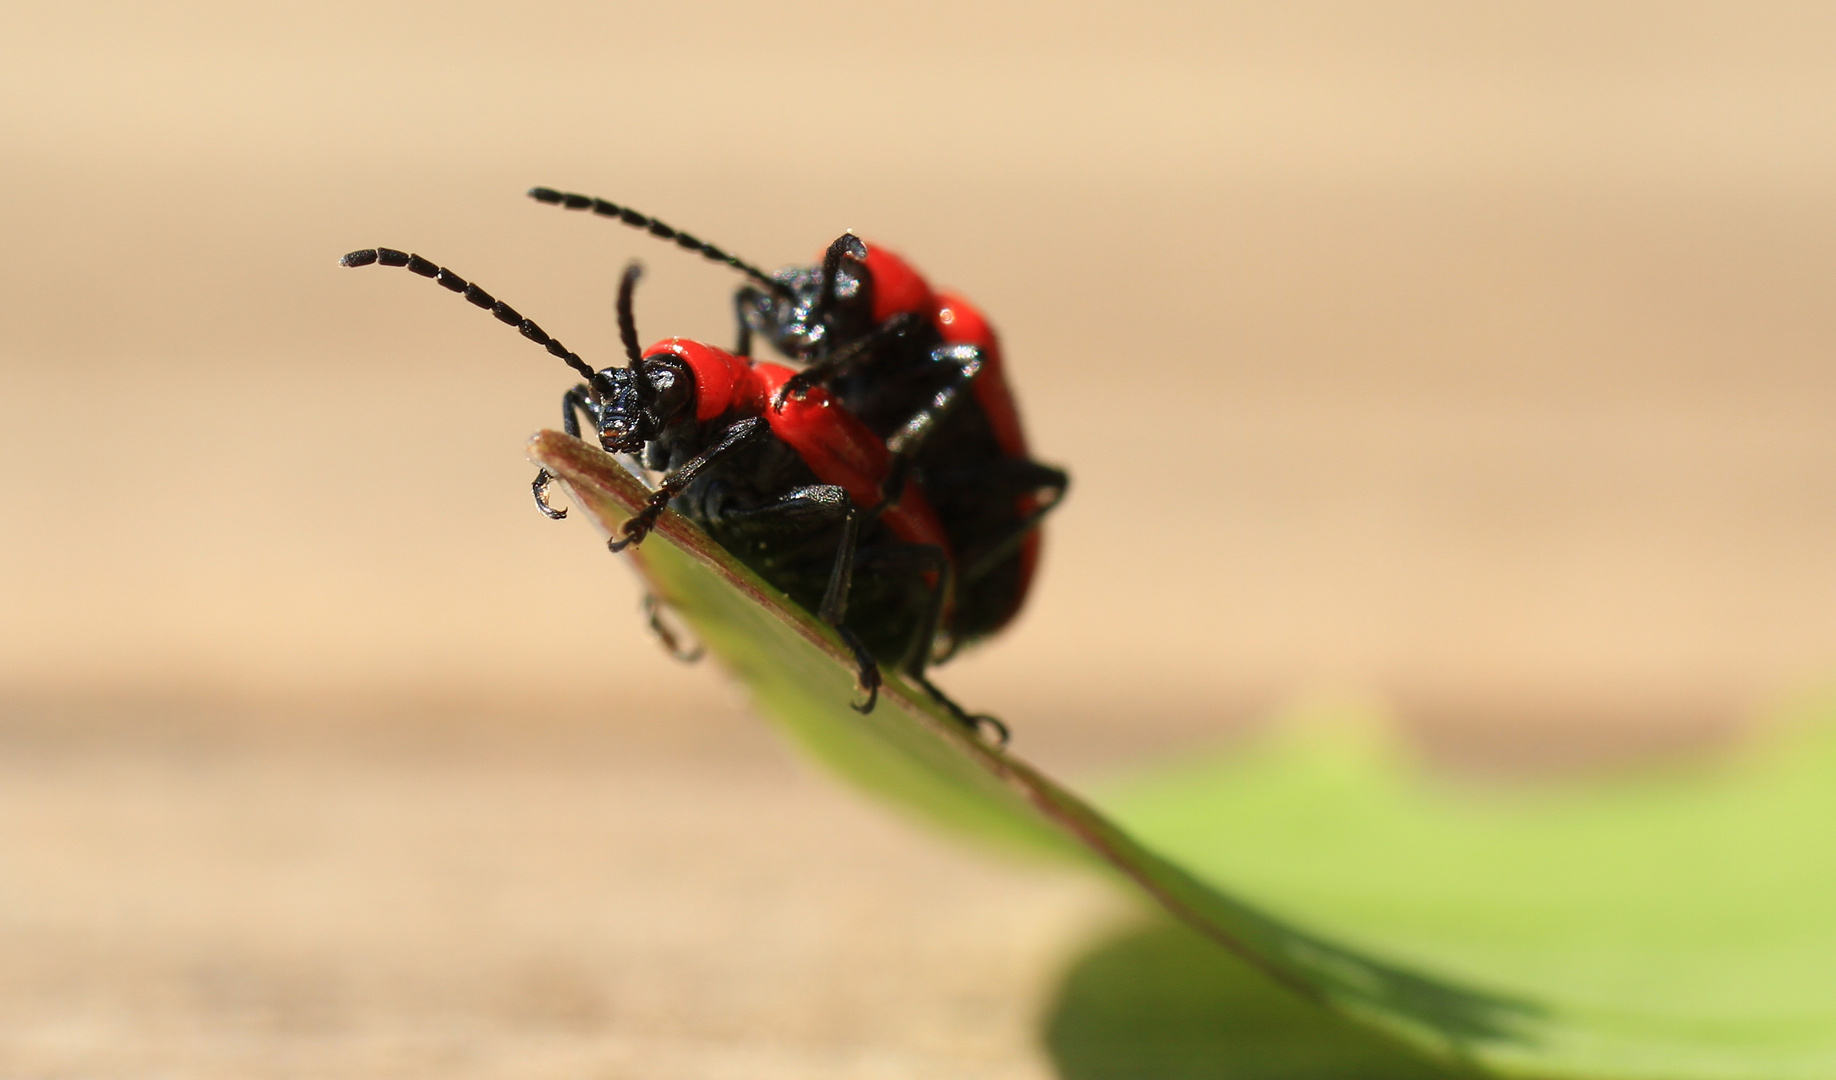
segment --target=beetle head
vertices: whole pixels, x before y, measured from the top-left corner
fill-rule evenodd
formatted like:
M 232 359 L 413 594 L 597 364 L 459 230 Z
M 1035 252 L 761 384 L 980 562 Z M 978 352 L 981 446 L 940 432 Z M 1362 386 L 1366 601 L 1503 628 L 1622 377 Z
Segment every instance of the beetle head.
M 779 351 L 802 360 L 823 357 L 835 341 L 849 341 L 872 328 L 871 279 L 866 267 L 867 247 L 851 234 L 845 234 L 829 246 L 820 265 L 782 269 L 773 278 L 785 287 L 779 291 L 754 293 L 754 327 L 767 333 Z
M 693 401 L 693 383 L 682 363 L 668 357 L 640 358 L 629 367 L 604 369 L 596 373 L 590 385 L 598 408 L 598 437 L 608 452 L 637 454 L 643 451 L 647 443 L 657 438 L 665 428 L 689 416 Z

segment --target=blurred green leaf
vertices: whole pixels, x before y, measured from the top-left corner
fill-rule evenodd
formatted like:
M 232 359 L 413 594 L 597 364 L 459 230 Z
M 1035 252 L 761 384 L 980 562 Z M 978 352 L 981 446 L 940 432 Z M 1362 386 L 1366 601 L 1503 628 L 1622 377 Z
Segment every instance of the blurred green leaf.
M 1691 778 L 1516 801 L 1467 799 L 1429 791 L 1393 759 L 1357 740 L 1319 739 L 1182 769 L 1116 792 L 1114 822 L 1004 751 L 981 742 L 908 685 L 890 677 L 879 710 L 864 718 L 851 711 L 852 665 L 835 637 L 678 516 L 669 513 L 633 557 L 644 578 L 751 692 L 764 714 L 836 772 L 878 795 L 962 832 L 1104 866 L 1236 959 L 1165 966 L 1157 959 L 1184 956 L 1192 938 L 1149 930 L 1087 957 L 1067 982 L 1048 1040 L 1068 1076 L 1456 1076 L 1478 1067 L 1520 1075 L 1635 1078 L 1836 1076 L 1836 851 L 1836 752 L 1780 754 L 1716 781 Z M 531 457 L 564 479 L 578 504 L 609 533 L 641 505 L 649 492 L 608 454 L 548 431 L 533 440 Z M 1210 1047 L 1216 1069 L 1148 1066 L 1132 1055 L 1175 1046 Z M 1209 1016 L 1264 1017 L 1258 1038 L 1204 1040 Z M 1185 1008 L 1149 1007 L 1144 1014 L 1187 1027 L 1119 1022 L 1145 1001 L 1183 1001 Z M 1172 1032 L 1147 1043 L 1091 1035 Z
M 1370 728 L 1292 724 L 1258 749 L 1138 778 L 1103 801 L 1121 824 L 1194 873 L 1355 948 L 1367 947 L 1406 966 L 1539 1003 L 1539 1011 L 1514 1039 L 1480 1041 L 1473 1055 L 1498 1071 L 1541 1076 L 1638 1078 L 1824 1078 L 1836 1076 L 1836 740 L 1829 725 L 1801 724 L 1742 754 L 1658 772 L 1532 788 L 1462 788 L 1420 776 Z

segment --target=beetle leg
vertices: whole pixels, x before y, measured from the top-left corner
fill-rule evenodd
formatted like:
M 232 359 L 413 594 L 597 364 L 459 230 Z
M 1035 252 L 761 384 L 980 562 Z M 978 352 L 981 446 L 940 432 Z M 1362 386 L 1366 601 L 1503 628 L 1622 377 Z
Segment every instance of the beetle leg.
M 591 399 L 589 387 L 585 384 L 578 384 L 563 396 L 563 429 L 566 434 L 579 439 L 582 431 L 579 421 L 579 412 L 585 412 L 597 428 L 597 406 Z M 541 468 L 531 486 L 532 494 L 539 510 L 552 520 L 563 520 L 569 512 L 565 509 L 556 509 L 547 502 L 547 491 L 556 477 L 546 469 Z
M 896 504 L 907 481 L 913 460 L 940 424 L 970 397 L 969 386 L 982 370 L 986 359 L 981 348 L 971 345 L 943 345 L 932 351 L 932 361 L 949 365 L 955 369 L 949 381 L 933 395 L 932 399 L 910 416 L 886 441 L 892 456 L 881 490 L 886 504 Z M 863 357 L 871 354 L 879 342 L 907 332 L 918 320 L 908 313 L 890 317 L 873 333 L 828 358 L 800 371 L 780 387 L 773 406 L 780 409 L 787 398 L 844 372 Z
M 952 585 L 951 561 L 946 553 L 935 545 L 903 544 L 861 551 L 859 563 L 882 572 L 911 571 L 936 574 L 926 611 L 900 668 L 902 674 L 923 689 L 958 722 L 972 732 L 992 730 L 999 745 L 1006 745 L 1009 731 L 1002 722 L 991 716 L 970 713 L 931 682 L 926 673 L 932 647 Z
M 933 395 L 932 399 L 908 418 L 887 440 L 888 447 L 896 456 L 914 457 L 943 420 L 970 397 L 969 387 L 985 366 L 985 355 L 979 347 L 971 345 L 943 345 L 932 351 L 932 361 L 955 367 L 955 372 L 947 383 Z
M 782 385 L 774 398 L 773 407 L 781 409 L 785 401 L 794 396 L 800 396 L 809 389 L 847 373 L 874 355 L 884 343 L 908 333 L 922 325 L 922 320 L 913 313 L 899 313 L 888 318 L 870 332 L 829 355 L 817 360 L 796 373 Z
M 818 613 L 822 620 L 837 631 L 854 655 L 857 667 L 857 684 L 866 695 L 866 701 L 850 705 L 856 711 L 864 715 L 872 712 L 876 704 L 881 679 L 877 665 L 861 641 L 844 623 L 848 598 L 854 571 L 858 546 L 859 514 L 844 490 L 838 489 L 845 508 L 841 537 L 838 543 L 828 582 Z
M 551 520 L 561 520 L 567 517 L 568 512 L 566 508 L 555 509 L 548 501 L 548 489 L 556 477 L 545 468 L 540 468 L 531 484 L 531 491 L 538 510 Z
M 740 357 L 751 358 L 753 328 L 748 312 L 756 309 L 764 294 L 751 286 L 743 286 L 735 292 L 734 301 L 736 320 L 736 344 L 732 354 Z
M 919 686 L 957 721 L 974 734 L 986 729 L 993 731 L 997 745 L 1005 747 L 1011 737 L 1006 725 L 991 715 L 970 713 L 934 684 L 925 672 L 931 660 L 932 647 L 942 619 L 945 602 L 951 591 L 952 562 L 941 549 L 933 545 L 907 545 L 897 551 L 908 566 L 937 574 L 926 613 L 907 658 L 901 666 L 902 673 Z
M 864 702 L 851 703 L 852 709 L 864 715 L 872 712 L 876 704 L 881 680 L 878 665 L 859 638 L 845 626 L 846 609 L 855 567 L 859 532 L 859 513 L 844 489 L 832 485 L 794 490 L 787 499 L 807 500 L 818 497 L 839 509 L 842 516 L 842 527 L 826 587 L 817 614 L 821 620 L 835 630 L 854 655 L 857 669 L 857 686 L 866 696 Z
M 642 598 L 642 609 L 649 627 L 667 652 L 675 659 L 684 663 L 695 663 L 703 657 L 705 649 L 698 643 L 687 649 L 682 648 L 680 636 L 662 620 L 663 603 L 653 594 L 647 591 Z
M 843 258 L 851 258 L 858 262 L 864 262 L 868 254 L 865 244 L 851 233 L 845 233 L 829 245 L 825 252 L 821 268 L 820 290 L 811 310 L 811 321 L 826 328 L 828 317 L 837 300 L 837 280 Z
M 980 468 L 926 474 L 927 491 L 934 495 L 955 487 L 971 487 L 988 498 L 998 498 L 1009 490 L 1016 499 L 1030 495 L 1040 498 L 1034 507 L 974 553 L 973 559 L 960 568 L 961 580 L 965 585 L 978 581 L 999 563 L 1013 554 L 1048 514 L 1062 502 L 1069 483 L 1068 474 L 1063 470 L 1027 459 L 1005 459 Z
M 934 575 L 927 588 L 925 607 L 912 638 L 898 664 L 900 672 L 921 679 L 929 659 L 932 643 L 940 627 L 946 604 L 954 588 L 954 570 L 951 559 L 941 547 L 929 544 L 903 543 L 863 549 L 856 558 L 859 566 L 870 567 L 878 574 Z
M 842 486 L 814 485 L 792 489 L 776 501 L 760 507 L 722 510 L 718 519 L 723 525 L 745 529 L 749 535 L 768 537 L 782 549 L 801 539 L 821 537 L 825 541 L 832 527 L 840 526 L 826 585 L 817 606 L 816 615 L 835 631 L 854 656 L 857 672 L 857 687 L 866 699 L 851 706 L 863 714 L 873 711 L 881 681 L 879 666 L 858 636 L 844 624 L 856 565 L 860 525 L 864 517 Z
M 932 361 L 951 365 L 955 370 L 950 380 L 933 395 L 930 401 L 913 413 L 886 441 L 893 456 L 881 489 L 887 502 L 896 503 L 903 491 L 915 458 L 943 421 L 971 397 L 970 385 L 984 367 L 984 354 L 980 348 L 972 345 L 944 345 L 932 351 Z
M 833 626 L 839 626 L 845 618 L 858 544 L 859 514 L 844 490 L 841 493 L 844 505 L 841 537 L 838 543 L 828 582 L 818 612 L 819 618 Z
M 769 429 L 763 417 L 750 417 L 738 421 L 726 429 L 711 447 L 692 458 L 663 479 L 651 496 L 645 509 L 622 524 L 619 536 L 608 541 L 608 549 L 615 552 L 642 541 L 654 527 L 657 520 L 673 498 L 692 483 L 698 476 L 735 450 L 766 434 Z
M 1007 746 L 1011 738 L 1009 728 L 996 717 L 989 714 L 970 713 L 948 696 L 925 676 L 916 676 L 912 678 L 940 705 L 951 714 L 953 718 L 973 732 L 978 733 L 985 729 L 993 733 L 996 744 L 1001 747 Z

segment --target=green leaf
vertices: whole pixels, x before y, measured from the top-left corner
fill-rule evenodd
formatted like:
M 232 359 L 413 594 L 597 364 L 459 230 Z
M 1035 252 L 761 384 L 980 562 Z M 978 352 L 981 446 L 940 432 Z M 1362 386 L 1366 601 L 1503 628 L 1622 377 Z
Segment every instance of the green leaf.
M 1097 864 L 1132 883 L 1167 911 L 1297 997 L 1302 1013 L 1344 1036 L 1320 1006 L 1330 1007 L 1450 1060 L 1520 1058 L 1543 1034 L 1548 1017 L 1529 999 L 1482 988 L 1487 983 L 1440 978 L 1354 949 L 1254 908 L 1159 856 L 1087 805 L 1013 756 L 976 739 L 920 693 L 890 678 L 877 711 L 864 718 L 850 710 L 854 676 L 846 650 L 826 627 L 787 601 L 680 516 L 667 513 L 633 558 L 654 593 L 674 607 L 715 657 L 749 687 L 764 714 L 836 771 L 875 793 L 960 830 Z M 562 478 L 580 506 L 609 534 L 642 505 L 650 493 L 612 457 L 575 439 L 545 431 L 531 443 L 531 458 Z
M 1465 790 L 1423 778 L 1379 740 L 1305 726 L 1252 751 L 1140 778 L 1106 800 L 1122 824 L 1201 877 L 1356 948 L 1369 948 L 1402 965 L 1493 991 L 1536 1008 L 1516 1013 L 1515 1037 L 1470 1043 L 1474 1058 L 1501 1072 L 1551 1077 L 1820 1079 L 1836 1075 L 1836 738 L 1828 725 L 1804 726 L 1730 760 L 1636 777 L 1515 791 Z
M 1184 766 L 1112 792 L 1113 821 L 1011 756 L 976 739 L 910 686 L 892 678 L 872 717 L 851 712 L 852 666 L 837 639 L 680 518 L 670 514 L 635 556 L 641 574 L 752 691 L 764 713 L 835 770 L 876 794 L 974 835 L 1096 863 L 1129 881 L 1190 929 L 1133 931 L 1087 955 L 1067 978 L 1047 1039 L 1067 1077 L 1456 1076 L 1478 1067 L 1509 1075 L 1670 1080 L 1836 1077 L 1836 736 L 1826 724 L 1710 768 L 1535 791 L 1464 791 L 1429 782 L 1367 730 L 1292 735 L 1250 752 Z M 568 437 L 544 432 L 531 447 L 534 458 L 564 478 L 579 503 L 609 532 L 640 506 L 649 492 L 611 457 Z M 1228 948 L 1235 960 L 1193 949 L 1195 933 Z

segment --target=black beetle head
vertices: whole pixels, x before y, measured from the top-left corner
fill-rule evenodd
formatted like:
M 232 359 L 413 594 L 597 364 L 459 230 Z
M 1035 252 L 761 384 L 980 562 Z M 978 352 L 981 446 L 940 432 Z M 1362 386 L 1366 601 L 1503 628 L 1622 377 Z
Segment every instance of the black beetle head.
M 754 326 L 768 335 L 779 352 L 804 360 L 824 355 L 835 341 L 849 341 L 873 328 L 870 278 L 864 264 L 866 249 L 853 235 L 846 235 L 834 243 L 819 266 L 786 268 L 773 277 L 783 287 L 780 291 L 754 293 Z M 825 290 L 825 282 L 833 277 L 833 289 Z
M 599 436 L 602 445 L 608 452 L 638 454 L 667 427 L 693 414 L 693 382 L 680 362 L 668 357 L 645 358 L 633 367 L 604 369 L 595 374 L 590 387 L 598 404 Z

